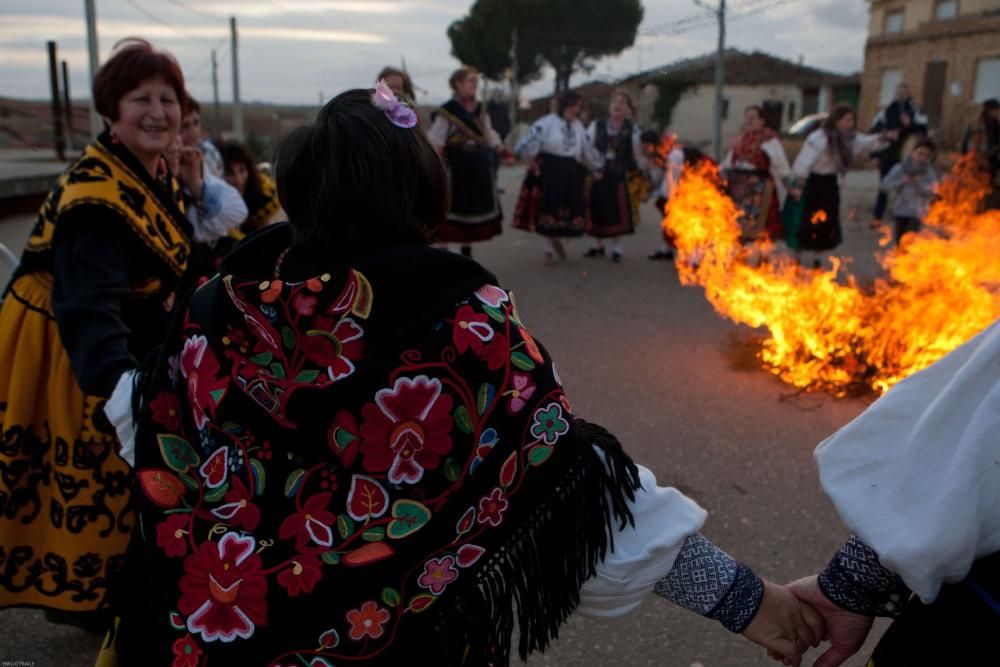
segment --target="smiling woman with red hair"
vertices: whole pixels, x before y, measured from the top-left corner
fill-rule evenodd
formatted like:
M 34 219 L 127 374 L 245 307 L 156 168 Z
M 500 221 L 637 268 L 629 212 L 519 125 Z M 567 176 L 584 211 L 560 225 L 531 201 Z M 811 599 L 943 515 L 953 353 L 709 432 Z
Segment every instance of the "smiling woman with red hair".
M 119 455 L 115 432 L 105 415 L 123 411 L 117 388 L 131 385 L 131 371 L 162 339 L 189 264 L 192 231 L 178 204 L 176 183 L 165 170 L 162 155 L 179 132 L 185 83 L 176 59 L 141 40 L 123 41 L 94 77 L 93 98 L 106 129 L 59 179 L 45 202 L 0 311 L 0 470 L 0 542 L 7 558 L 0 582 L 0 608 L 23 605 L 47 608 L 50 619 L 96 626 L 110 580 L 119 566 L 133 522 L 128 506 L 130 476 Z

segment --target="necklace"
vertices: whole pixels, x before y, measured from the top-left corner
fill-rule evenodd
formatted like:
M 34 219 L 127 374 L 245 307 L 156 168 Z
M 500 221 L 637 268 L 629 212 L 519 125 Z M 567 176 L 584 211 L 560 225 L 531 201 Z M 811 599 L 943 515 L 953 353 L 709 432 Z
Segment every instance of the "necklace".
M 290 246 L 282 251 L 277 258 L 274 268 L 273 274 L 273 278 L 276 280 L 280 279 L 280 274 L 283 262 L 285 259 L 290 249 Z

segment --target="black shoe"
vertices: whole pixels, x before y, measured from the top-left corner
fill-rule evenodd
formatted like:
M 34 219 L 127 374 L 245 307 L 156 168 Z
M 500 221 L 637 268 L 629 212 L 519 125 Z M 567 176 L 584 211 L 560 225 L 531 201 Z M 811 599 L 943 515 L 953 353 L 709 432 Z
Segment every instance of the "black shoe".
M 669 250 L 665 251 L 659 249 L 647 256 L 649 260 L 664 260 L 671 261 L 674 259 L 674 255 L 673 251 Z
M 461 255 L 468 258 L 472 258 L 472 249 L 470 245 L 462 245 L 460 249 Z
M 605 257 L 605 251 L 604 247 L 598 248 L 591 247 L 583 256 L 587 258 Z
M 618 251 L 612 251 L 611 256 L 611 261 L 615 263 L 622 263 L 622 254 Z

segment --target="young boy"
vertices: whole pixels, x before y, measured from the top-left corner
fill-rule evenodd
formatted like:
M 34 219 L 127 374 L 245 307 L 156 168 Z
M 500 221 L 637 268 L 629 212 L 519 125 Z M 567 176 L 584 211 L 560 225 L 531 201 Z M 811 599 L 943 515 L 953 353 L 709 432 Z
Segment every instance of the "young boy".
M 928 138 L 918 142 L 904 161 L 895 165 L 881 182 L 880 189 L 887 194 L 894 194 L 893 213 L 895 224 L 894 239 L 898 247 L 901 237 L 906 233 L 919 231 L 927 212 L 939 179 L 938 174 L 931 164 L 935 151 L 935 146 Z

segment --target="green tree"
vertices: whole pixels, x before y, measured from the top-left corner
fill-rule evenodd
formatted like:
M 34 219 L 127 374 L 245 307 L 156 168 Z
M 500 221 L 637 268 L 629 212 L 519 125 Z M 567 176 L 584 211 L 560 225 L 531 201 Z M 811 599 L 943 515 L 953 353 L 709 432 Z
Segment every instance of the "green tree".
M 632 45 L 643 16 L 641 0 L 476 0 L 467 16 L 451 25 L 448 31 L 455 57 L 483 72 L 488 78 L 500 80 L 511 66 L 512 36 L 517 33 L 518 83 L 525 83 L 537 77 L 543 64 L 547 62 L 555 71 L 555 93 L 560 94 L 568 90 L 571 77 L 575 71 L 592 69 L 595 59 L 619 53 Z

